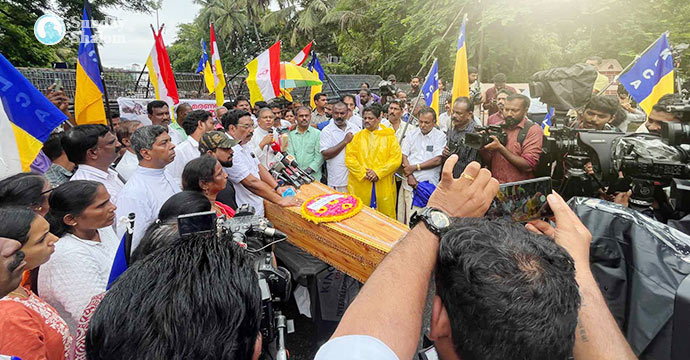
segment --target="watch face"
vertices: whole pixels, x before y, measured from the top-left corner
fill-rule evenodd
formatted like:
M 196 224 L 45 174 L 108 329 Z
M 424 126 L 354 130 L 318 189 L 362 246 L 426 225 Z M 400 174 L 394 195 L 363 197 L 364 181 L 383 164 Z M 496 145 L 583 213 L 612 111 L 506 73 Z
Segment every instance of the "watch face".
M 447 228 L 450 224 L 450 219 L 443 213 L 439 211 L 431 211 L 429 215 L 430 220 L 433 225 L 439 229 Z

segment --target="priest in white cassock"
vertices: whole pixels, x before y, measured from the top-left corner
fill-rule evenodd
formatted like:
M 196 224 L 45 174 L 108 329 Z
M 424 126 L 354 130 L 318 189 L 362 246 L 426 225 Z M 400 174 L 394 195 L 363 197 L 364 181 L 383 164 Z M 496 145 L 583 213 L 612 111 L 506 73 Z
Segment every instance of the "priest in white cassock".
M 258 126 L 254 130 L 253 138 L 246 144 L 246 148 L 254 154 L 261 165 L 268 169 L 270 169 L 274 162 L 275 152 L 271 146 L 274 141 L 273 130 L 275 116 L 270 108 L 263 108 L 259 110 L 257 121 Z
M 204 133 L 214 130 L 214 124 L 211 112 L 203 110 L 193 110 L 185 115 L 181 123 L 181 125 L 187 135 L 187 139 L 177 146 L 175 150 L 175 159 L 166 169 L 180 187 L 182 188 L 181 178 L 185 165 L 192 160 L 200 157 L 199 144 L 199 140 Z
M 422 209 L 423 207 L 413 206 L 414 190 L 419 183 L 426 181 L 434 185 L 438 185 L 440 178 L 440 167 L 442 163 L 442 153 L 446 143 L 446 135 L 440 130 L 435 128 L 436 120 L 436 112 L 430 108 L 425 108 L 419 113 L 418 127 L 409 132 L 402 141 L 402 165 L 404 178 L 398 198 L 397 220 L 408 225 L 411 216 L 414 212 Z
M 131 137 L 131 143 L 139 161 L 139 165 L 121 192 L 116 202 L 117 207 L 116 214 L 117 218 L 126 217 L 131 213 L 135 213 L 135 222 L 132 243 L 132 251 L 137 247 L 147 227 L 156 220 L 159 211 L 166 200 L 176 193 L 181 191 L 172 177 L 165 171 L 165 167 L 175 159 L 175 145 L 173 144 L 166 128 L 159 125 L 151 125 L 137 129 Z M 118 237 L 123 235 L 126 227 L 122 225 L 118 225 Z

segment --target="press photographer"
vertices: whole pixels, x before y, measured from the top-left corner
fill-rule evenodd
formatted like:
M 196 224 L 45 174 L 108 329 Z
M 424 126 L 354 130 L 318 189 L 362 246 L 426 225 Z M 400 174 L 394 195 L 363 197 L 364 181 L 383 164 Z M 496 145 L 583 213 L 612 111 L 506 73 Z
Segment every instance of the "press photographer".
M 514 94 L 507 97 L 503 110 L 504 118 L 502 122 L 498 124 L 507 136 L 505 146 L 494 134 L 490 137 L 494 140 L 479 151 L 488 168 L 500 183 L 512 182 L 534 178 L 533 171 L 538 163 L 542 150 L 543 135 L 542 128 L 530 120 L 526 116 L 530 103 L 530 98 L 520 94 Z

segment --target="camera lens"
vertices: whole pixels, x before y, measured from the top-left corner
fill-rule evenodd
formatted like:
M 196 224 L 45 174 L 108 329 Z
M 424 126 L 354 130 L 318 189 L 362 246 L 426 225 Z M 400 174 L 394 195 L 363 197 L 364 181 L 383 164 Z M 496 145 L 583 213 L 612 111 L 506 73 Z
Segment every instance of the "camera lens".
M 662 138 L 667 140 L 668 144 L 672 146 L 675 146 L 683 144 L 690 144 L 690 125 L 685 123 L 677 122 L 661 122 L 661 134 Z

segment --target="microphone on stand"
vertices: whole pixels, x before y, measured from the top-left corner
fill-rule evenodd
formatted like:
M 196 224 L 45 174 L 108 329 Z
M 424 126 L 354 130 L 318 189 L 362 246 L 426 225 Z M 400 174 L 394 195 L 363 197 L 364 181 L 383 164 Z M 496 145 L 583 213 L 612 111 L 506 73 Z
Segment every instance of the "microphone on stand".
M 277 162 L 273 165 L 272 169 L 288 179 L 289 179 L 289 183 L 293 185 L 294 186 L 299 188 L 302 184 L 299 179 L 293 176 L 291 171 L 285 168 L 285 167 L 281 162 Z
M 296 169 L 298 171 L 305 177 L 309 179 L 309 183 L 314 182 L 316 179 L 310 174 L 301 168 L 299 166 L 294 157 L 294 156 L 288 154 L 284 156 L 284 158 L 280 161 L 282 161 L 284 165 L 289 166 Z

